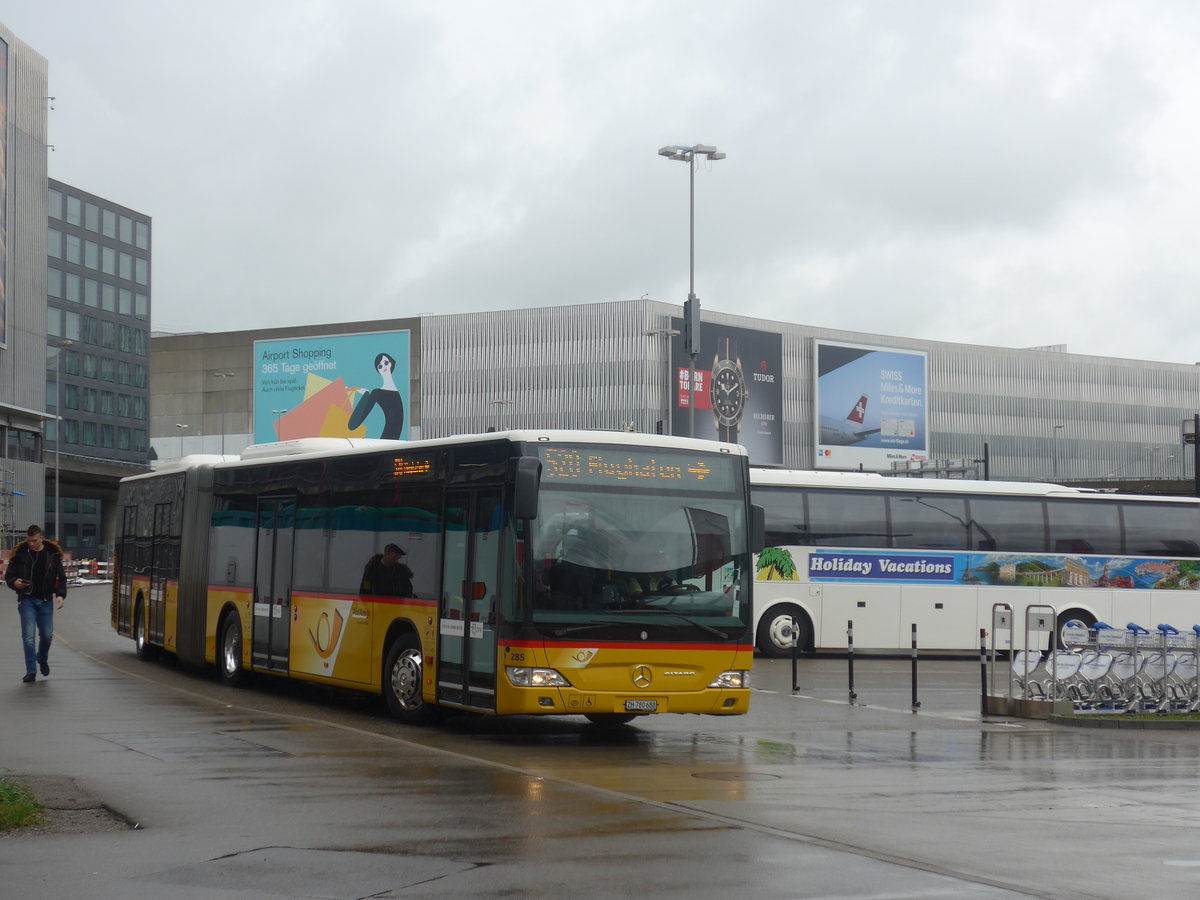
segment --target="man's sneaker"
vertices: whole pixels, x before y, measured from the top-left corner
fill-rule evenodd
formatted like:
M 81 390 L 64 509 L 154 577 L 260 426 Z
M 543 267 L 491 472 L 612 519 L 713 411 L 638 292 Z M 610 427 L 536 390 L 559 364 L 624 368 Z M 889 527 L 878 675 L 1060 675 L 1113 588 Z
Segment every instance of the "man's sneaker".
M 22 681 L 25 683 L 30 683 L 36 681 L 36 673 L 28 673 L 23 677 Z
M 44 676 L 48 676 L 50 671 L 48 664 L 48 661 L 41 661 L 40 666 L 41 674 Z

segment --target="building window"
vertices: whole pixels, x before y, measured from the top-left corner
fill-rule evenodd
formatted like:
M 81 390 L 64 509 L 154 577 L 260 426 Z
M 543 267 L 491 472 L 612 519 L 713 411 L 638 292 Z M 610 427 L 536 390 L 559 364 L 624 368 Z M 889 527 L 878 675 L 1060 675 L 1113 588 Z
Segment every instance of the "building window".
M 146 398 L 142 397 L 135 397 L 133 400 L 133 418 L 139 420 L 145 421 L 147 417 L 148 407 Z
M 80 341 L 80 314 L 69 311 L 64 311 L 63 322 L 63 337 L 69 340 L 76 342 Z
M 133 302 L 132 292 L 125 289 L 119 289 L 118 294 L 119 302 L 118 307 L 118 311 L 121 315 L 128 316 L 132 316 Z
M 98 502 L 95 498 L 91 499 L 81 498 L 79 501 L 79 513 L 85 515 L 96 515 L 99 513 Z
M 53 307 L 47 307 L 47 321 L 46 330 L 48 336 L 57 337 L 61 337 L 61 311 Z
M 117 363 L 117 383 L 127 385 L 131 383 L 131 370 L 130 363 L 122 360 Z M 128 411 L 123 414 L 128 416 Z
M 100 346 L 107 349 L 115 349 L 116 345 L 116 323 L 109 321 L 101 321 L 101 337 Z
M 135 317 L 142 320 L 149 319 L 149 299 L 147 295 L 138 292 L 135 296 Z
M 116 252 L 113 248 L 107 247 L 102 247 L 102 258 L 101 271 L 105 274 L 112 275 L 116 275 Z
M 116 238 L 117 234 L 116 213 L 107 209 L 102 211 L 102 234 L 107 237 L 112 238 Z
M 104 283 L 101 287 L 102 309 L 109 312 L 115 312 L 116 308 L 116 289 L 114 285 Z
M 85 278 L 83 283 L 84 285 L 84 291 L 83 296 L 85 305 L 94 308 L 98 307 L 99 303 L 99 282 L 90 278 Z
M 77 386 L 72 384 L 62 384 L 62 399 L 64 408 L 76 410 L 79 408 L 79 391 Z
M 53 408 L 57 409 L 58 403 L 58 382 L 48 380 L 45 387 L 46 399 L 46 404 L 48 408 Z
M 118 328 L 118 349 L 123 352 L 128 353 L 132 352 L 132 330 L 129 326 L 121 325 Z
M 64 299 L 72 302 L 79 303 L 81 299 L 81 277 L 73 273 L 66 273 L 65 278 L 65 284 Z
M 53 218 L 61 220 L 63 207 L 62 198 L 62 193 L 55 189 L 49 188 L 47 194 L 48 215 Z
M 110 424 L 102 424 L 100 428 L 100 446 L 111 449 L 115 444 L 115 433 L 114 426 Z
M 135 242 L 136 247 L 145 250 L 149 249 L 149 228 L 147 224 L 142 222 L 135 223 L 135 231 L 136 235 Z
M 85 446 L 94 447 L 97 443 L 97 423 L 86 421 L 82 423 L 82 444 Z
M 93 388 L 84 388 L 82 391 L 82 407 L 85 412 L 95 413 L 97 410 L 97 391 Z
M 47 292 L 48 296 L 61 299 L 62 295 L 62 274 L 60 270 L 51 267 L 47 269 Z
M 135 387 L 147 387 L 147 367 L 138 363 L 134 368 L 133 382 Z
M 135 282 L 141 285 L 148 285 L 148 260 L 140 258 L 135 259 Z
M 82 264 L 81 238 L 77 235 L 67 234 L 65 238 L 65 248 L 66 260 L 71 263 L 78 264 Z
M 48 231 L 48 256 L 54 258 L 61 258 L 63 250 L 63 236 L 61 232 L 51 227 Z
M 143 357 L 147 356 L 147 345 L 146 332 L 139 329 L 134 331 L 134 343 L 133 354 Z
M 118 273 L 119 277 L 125 280 L 132 280 L 133 276 L 133 257 L 129 254 L 121 251 L 118 255 Z
M 116 429 L 117 437 L 117 449 L 129 451 L 131 448 L 131 433 L 129 427 L 119 427 Z
M 131 218 L 121 215 L 119 218 L 119 240 L 125 243 L 133 243 L 133 222 Z
M 126 418 L 130 417 L 131 409 L 131 399 L 130 395 L 120 393 L 117 397 L 118 405 L 117 407 L 119 416 Z
M 112 416 L 115 412 L 115 394 L 110 391 L 103 391 L 100 393 L 101 407 L 101 414 Z
M 95 317 L 85 315 L 83 321 L 83 341 L 88 344 L 95 345 L 98 343 L 99 328 L 99 322 Z
M 81 226 L 82 208 L 80 198 L 68 195 L 66 196 L 66 220 L 70 225 Z
M 100 363 L 100 380 L 112 383 L 115 379 L 115 361 L 111 358 L 101 358 Z
M 62 431 L 65 442 L 71 444 L 78 444 L 79 440 L 78 427 L 78 421 L 73 419 L 64 419 L 62 422 Z
M 68 349 L 60 349 L 59 353 L 60 359 L 61 371 L 67 374 L 74 375 L 78 375 L 80 370 L 80 352 Z
M 82 372 L 83 377 L 94 378 L 97 376 L 97 358 L 95 354 L 87 353 L 83 353 Z
M 95 204 L 90 202 L 86 202 L 84 208 L 85 217 L 84 220 L 84 226 L 88 231 L 98 232 L 100 229 L 100 212 L 99 207 Z
M 146 432 L 141 429 L 134 429 L 134 451 L 139 453 L 147 451 Z
M 84 240 L 84 264 L 86 267 L 94 270 L 100 267 L 100 247 L 95 241 Z M 103 248 L 107 251 L 108 248 Z

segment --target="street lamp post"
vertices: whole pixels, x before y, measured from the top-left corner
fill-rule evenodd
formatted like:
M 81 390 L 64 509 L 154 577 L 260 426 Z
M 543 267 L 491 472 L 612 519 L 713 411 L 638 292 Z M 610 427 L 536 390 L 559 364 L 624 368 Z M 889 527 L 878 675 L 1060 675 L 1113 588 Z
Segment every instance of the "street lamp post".
M 673 434 L 673 409 L 676 402 L 676 373 L 672 364 L 670 339 L 680 334 L 680 330 L 674 329 L 662 328 L 658 329 L 650 329 L 643 332 L 647 336 L 661 336 L 667 338 L 666 347 L 666 359 L 668 378 L 667 386 L 668 390 L 666 429 L 667 434 Z
M 1060 431 L 1065 426 L 1061 424 L 1057 424 L 1053 426 L 1053 478 L 1056 482 L 1058 478 L 1058 440 Z
M 684 311 L 684 327 L 685 349 L 690 358 L 689 383 L 689 436 L 695 437 L 696 375 L 696 360 L 700 347 L 699 335 L 700 305 L 694 290 L 694 222 L 694 185 L 695 159 L 698 154 L 710 160 L 720 160 L 726 158 L 726 154 L 709 145 L 698 144 L 692 146 L 670 145 L 659 148 L 658 154 L 671 160 L 686 161 L 689 166 L 689 292 Z
M 221 455 L 224 456 L 225 452 L 226 410 L 227 402 L 226 404 L 227 389 L 223 389 L 221 396 L 221 412 L 220 419 L 221 441 Z M 231 372 L 213 372 L 214 377 L 222 380 L 222 387 L 224 378 L 225 379 L 234 377 L 235 373 Z
M 54 540 L 61 540 L 62 529 L 61 520 L 60 473 L 60 461 L 61 431 L 63 419 L 60 412 L 62 407 L 61 362 L 61 351 L 75 343 L 71 340 L 61 340 L 54 343 L 55 353 L 55 407 L 56 411 L 55 422 L 55 493 L 54 516 Z

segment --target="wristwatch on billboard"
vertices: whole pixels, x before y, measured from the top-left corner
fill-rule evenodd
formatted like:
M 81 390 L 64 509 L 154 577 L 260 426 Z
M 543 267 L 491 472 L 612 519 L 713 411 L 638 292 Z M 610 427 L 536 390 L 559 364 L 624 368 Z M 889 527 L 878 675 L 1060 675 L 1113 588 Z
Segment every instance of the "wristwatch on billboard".
M 734 345 L 729 338 L 725 338 L 723 353 L 719 350 L 714 359 L 710 380 L 711 407 L 720 440 L 736 444 L 747 401 L 747 387 L 740 358 Z

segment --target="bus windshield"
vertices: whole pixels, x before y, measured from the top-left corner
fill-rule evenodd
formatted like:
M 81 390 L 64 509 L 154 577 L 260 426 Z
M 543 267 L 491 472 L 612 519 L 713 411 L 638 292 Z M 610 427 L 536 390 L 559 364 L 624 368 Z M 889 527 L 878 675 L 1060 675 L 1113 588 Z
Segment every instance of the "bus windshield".
M 652 628 L 655 637 L 701 641 L 734 640 L 745 635 L 750 615 L 745 507 L 737 495 L 708 497 L 664 491 L 620 489 L 601 487 L 542 490 L 538 516 L 533 522 L 533 622 L 545 635 L 557 637 L 579 634 L 589 637 L 623 639 L 633 630 Z

